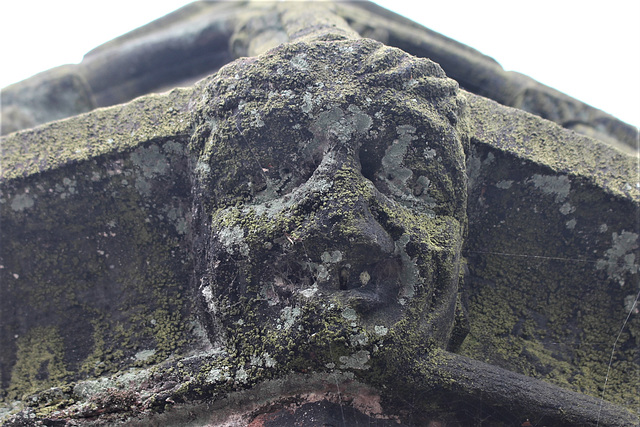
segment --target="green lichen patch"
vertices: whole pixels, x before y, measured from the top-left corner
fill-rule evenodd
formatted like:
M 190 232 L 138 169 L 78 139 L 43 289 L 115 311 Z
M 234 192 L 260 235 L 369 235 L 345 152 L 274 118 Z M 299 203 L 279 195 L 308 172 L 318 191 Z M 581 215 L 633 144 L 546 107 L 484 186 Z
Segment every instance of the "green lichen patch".
M 57 328 L 43 326 L 30 329 L 24 336 L 18 338 L 17 347 L 16 362 L 11 372 L 11 385 L 8 390 L 9 395 L 15 398 L 22 398 L 23 394 L 30 394 L 68 381 L 72 373 L 67 370 L 63 349 L 64 345 L 62 337 Z

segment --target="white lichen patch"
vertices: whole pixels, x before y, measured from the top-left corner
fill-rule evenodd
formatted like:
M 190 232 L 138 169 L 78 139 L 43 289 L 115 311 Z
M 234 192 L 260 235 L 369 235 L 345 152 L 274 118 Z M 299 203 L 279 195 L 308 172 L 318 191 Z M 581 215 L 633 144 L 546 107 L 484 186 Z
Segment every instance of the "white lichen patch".
M 372 118 L 361 110 L 358 106 L 354 104 L 350 104 L 347 109 L 351 114 L 348 119 L 353 123 L 354 128 L 357 133 L 362 134 L 371 128 L 373 122 Z
M 110 379 L 104 377 L 94 380 L 82 381 L 76 384 L 73 389 L 74 394 L 80 398 L 87 399 L 109 388 L 115 386 L 114 382 Z
M 201 177 L 205 177 L 209 175 L 211 171 L 211 169 L 208 163 L 204 162 L 205 161 L 198 160 L 194 169 L 196 176 Z
M 104 377 L 98 379 L 81 381 L 77 382 L 73 387 L 73 394 L 83 399 L 89 399 L 99 393 L 102 393 L 109 389 L 118 388 L 125 389 L 142 383 L 149 379 L 152 375 L 150 369 L 131 369 L 108 378 Z
M 276 366 L 277 362 L 274 358 L 272 358 L 270 354 L 268 352 L 264 352 L 262 355 L 262 356 L 264 360 L 264 366 L 268 368 L 271 368 Z
M 337 141 L 345 145 L 355 134 L 363 134 L 370 128 L 373 122 L 370 116 L 362 112 L 358 106 L 351 104 L 348 108 L 348 114 L 338 107 L 334 107 L 329 110 L 318 114 L 317 118 L 311 126 L 310 129 L 314 135 L 314 140 L 316 144 L 323 144 L 327 141 Z
M 351 54 L 353 51 L 354 53 L 354 47 L 350 45 L 339 45 L 338 50 L 343 54 Z
M 205 119 L 205 121 L 207 125 L 210 129 L 212 135 L 216 132 L 218 128 L 221 121 L 218 117 L 212 117 Z M 208 146 L 212 146 L 214 143 L 214 139 L 210 138 L 207 143 Z
M 295 68 L 302 71 L 307 70 L 309 66 L 308 61 L 304 58 L 306 58 L 306 53 L 302 53 L 297 55 L 290 60 L 290 64 Z
M 423 155 L 426 161 L 429 161 L 434 159 L 435 158 L 436 158 L 437 153 L 435 149 L 428 147 L 426 147 L 423 152 Z
M 249 377 L 249 376 L 244 367 L 240 367 L 236 372 L 235 379 L 237 382 L 242 383 L 246 383 Z
M 151 192 L 151 183 L 142 177 L 137 177 L 139 178 L 136 178 L 135 186 L 138 191 L 142 194 L 145 195 L 149 195 Z
M 315 284 L 310 288 L 309 288 L 299 291 L 299 292 L 302 296 L 306 298 L 310 298 L 314 296 L 318 291 L 318 288 L 316 284 Z
M 296 307 L 291 307 L 287 306 L 282 309 L 280 317 L 282 322 L 281 328 L 285 330 L 290 329 L 294 324 L 299 316 L 300 316 L 301 312 L 300 308 Z
M 314 105 L 313 100 L 312 94 L 308 92 L 304 93 L 302 102 L 301 109 L 304 113 L 309 114 L 312 110 Z
M 565 203 L 561 206 L 560 211 L 563 215 L 567 215 L 571 213 L 575 212 L 576 208 L 569 203 Z
M 177 207 L 165 207 L 163 210 L 166 216 L 171 222 L 174 226 L 178 234 L 185 234 L 188 230 L 188 223 L 185 214 L 181 208 Z
M 11 208 L 15 211 L 22 211 L 29 208 L 33 207 L 35 203 L 33 197 L 26 193 L 24 193 L 15 196 L 10 204 Z
M 377 335 L 381 336 L 385 336 L 388 332 L 388 330 L 385 326 L 379 325 L 375 325 L 374 327 L 374 331 Z
M 337 250 L 335 250 L 330 253 L 326 251 L 321 254 L 321 260 L 325 263 L 337 263 L 341 261 L 342 261 L 343 257 L 342 252 Z
M 183 155 L 187 153 L 187 149 L 184 145 L 179 143 L 172 140 L 169 141 L 163 145 L 163 148 L 166 153 L 171 153 L 181 155 Z
M 249 254 L 249 248 L 247 244 L 244 240 L 245 234 L 244 229 L 237 225 L 223 228 L 218 234 L 218 239 L 224 247 L 227 252 L 233 255 L 237 249 L 241 255 L 248 256 Z
M 224 368 L 214 368 L 210 370 L 205 379 L 206 382 L 210 384 L 222 381 L 222 382 L 226 381 L 231 378 L 229 374 L 228 370 L 225 366 Z
M 56 192 L 60 194 L 60 199 L 65 199 L 71 195 L 76 194 L 76 180 L 66 177 L 62 179 L 62 183 L 56 183 L 54 188 Z M 122 180 L 125 181 L 127 180 Z M 122 184 L 125 185 L 127 184 Z
M 358 317 L 356 311 L 350 307 L 346 307 L 341 313 L 342 317 L 349 321 L 356 321 Z
M 367 344 L 368 343 L 368 339 L 367 335 L 363 333 L 359 333 L 350 337 L 350 341 L 351 345 L 355 347 L 358 346 L 363 346 Z
M 361 285 L 364 286 L 368 284 L 371 278 L 370 273 L 369 275 L 368 271 L 364 271 L 360 273 L 359 278 Z
M 526 182 L 534 184 L 533 185 L 545 194 L 554 195 L 557 203 L 563 202 L 568 196 L 570 192 L 571 186 L 569 178 L 564 175 L 559 176 L 551 175 L 543 175 L 535 174 Z
M 252 109 L 251 112 L 251 116 L 253 120 L 252 125 L 256 127 L 262 127 L 265 125 L 257 109 Z
M 311 192 L 315 192 L 322 193 L 327 191 L 331 188 L 331 184 L 325 179 L 319 179 L 304 184 L 294 189 L 284 198 L 280 197 L 278 192 L 282 190 L 274 186 L 269 181 L 267 184 L 267 189 L 256 194 L 255 199 L 258 203 L 249 207 L 245 207 L 242 212 L 247 215 L 254 213 L 258 216 L 262 216 L 266 215 L 269 219 L 280 215 L 291 216 L 291 208 L 300 202 L 305 196 Z
M 467 186 L 469 191 L 473 190 L 477 186 L 483 168 L 490 166 L 494 161 L 495 157 L 492 153 L 488 153 L 487 157 L 483 161 L 480 154 L 478 154 L 475 148 L 472 148 L 471 152 L 467 159 L 467 170 L 468 182 Z
M 565 223 L 567 229 L 572 230 L 574 229 L 577 223 L 576 219 L 572 219 L 568 221 L 567 220 L 566 225 Z
M 385 154 L 381 161 L 384 175 L 379 176 L 382 179 L 387 179 L 403 193 L 406 193 L 406 181 L 412 176 L 413 172 L 402 165 L 406 153 L 411 142 L 417 139 L 415 135 L 416 127 L 409 125 L 399 125 L 396 130 L 398 134 L 398 138 L 386 149 Z
M 398 138 L 393 141 L 385 150 L 385 154 L 381 160 L 382 167 L 376 175 L 377 180 L 386 182 L 389 190 L 397 200 L 413 209 L 419 209 L 431 217 L 436 217 L 432 209 L 436 204 L 434 198 L 428 193 L 431 183 L 428 177 L 423 175 L 418 176 L 414 183 L 410 185 L 409 182 L 413 175 L 413 171 L 404 165 L 404 158 L 411 148 L 412 153 L 416 148 L 412 143 L 419 138 L 415 135 L 416 129 L 410 125 L 401 125 L 396 127 Z
M 605 257 L 596 261 L 596 269 L 601 270 L 606 269 L 610 279 L 618 282 L 623 287 L 625 283 L 625 276 L 628 274 L 634 274 L 638 273 L 639 267 L 636 261 L 636 255 L 632 252 L 638 248 L 638 233 L 628 232 L 623 230 L 619 235 L 617 232 L 612 233 L 612 247 L 604 252 Z
M 261 356 L 252 355 L 250 356 L 250 360 L 249 362 L 251 366 L 253 366 L 262 367 L 264 362 Z
M 151 191 L 151 184 L 149 180 L 159 175 L 163 175 L 169 172 L 170 165 L 168 160 L 157 145 L 152 145 L 147 148 L 141 146 L 131 154 L 130 158 L 137 173 L 135 184 L 136 189 L 143 195 L 149 195 Z
M 71 179 L 67 177 L 63 178 L 63 185 L 66 187 L 66 191 L 70 194 L 76 194 L 76 188 L 77 182 L 75 179 Z
M 156 354 L 156 350 L 154 349 L 148 349 L 146 350 L 142 350 L 136 353 L 134 357 L 135 360 L 138 361 L 143 362 L 149 359 Z
M 496 183 L 496 187 L 500 189 L 507 189 L 511 188 L 511 187 L 514 182 L 513 180 L 504 180 Z
M 208 286 L 202 286 L 201 291 L 202 294 L 207 305 L 208 311 L 214 314 L 218 313 L 217 312 L 217 309 L 215 303 L 211 286 L 207 285 Z
M 160 148 L 156 145 L 152 145 L 147 148 L 141 146 L 133 152 L 130 157 L 133 164 L 137 169 L 139 169 L 146 178 L 152 178 L 158 175 L 165 175 L 169 170 L 169 163 L 164 154 L 160 152 Z
M 370 359 L 370 352 L 365 350 L 361 350 L 350 356 L 340 356 L 339 360 L 341 364 L 340 369 L 354 369 L 361 370 L 368 369 L 367 363 Z
M 405 90 L 410 89 L 418 85 L 419 84 L 417 80 L 412 78 L 411 78 L 403 84 L 403 87 Z
M 329 271 L 325 265 L 321 264 L 315 266 L 317 279 L 322 282 L 326 282 L 330 278 L 330 274 Z

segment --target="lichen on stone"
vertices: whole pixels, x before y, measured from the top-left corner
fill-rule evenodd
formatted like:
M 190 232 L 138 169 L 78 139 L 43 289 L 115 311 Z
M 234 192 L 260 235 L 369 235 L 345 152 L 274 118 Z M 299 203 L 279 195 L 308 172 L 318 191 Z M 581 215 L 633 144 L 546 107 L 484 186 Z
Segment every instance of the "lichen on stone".
M 625 285 L 625 274 L 637 274 L 639 269 L 636 259 L 636 255 L 632 252 L 638 248 L 638 234 L 624 230 L 619 234 L 615 232 L 612 235 L 612 244 L 611 248 L 607 249 L 605 253 L 605 258 L 599 259 L 596 264 L 597 270 L 606 270 L 610 279 L 618 282 L 621 287 Z

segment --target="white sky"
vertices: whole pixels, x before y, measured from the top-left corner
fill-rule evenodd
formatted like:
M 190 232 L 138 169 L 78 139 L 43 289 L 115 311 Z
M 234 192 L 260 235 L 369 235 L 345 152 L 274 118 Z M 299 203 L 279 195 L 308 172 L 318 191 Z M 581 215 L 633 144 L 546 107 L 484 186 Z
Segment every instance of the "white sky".
M 518 71 L 636 126 L 640 124 L 640 0 L 579 1 L 575 0 L 532 0 L 525 2 L 510 0 L 457 0 L 439 1 L 401 0 L 376 0 L 378 4 L 405 16 L 429 28 L 477 49 L 497 60 L 507 70 Z M 113 0 L 109 1 L 39 0 L 1 0 L 0 5 L 0 88 L 61 64 L 81 62 L 83 54 L 101 44 L 164 15 L 191 1 L 185 0 Z

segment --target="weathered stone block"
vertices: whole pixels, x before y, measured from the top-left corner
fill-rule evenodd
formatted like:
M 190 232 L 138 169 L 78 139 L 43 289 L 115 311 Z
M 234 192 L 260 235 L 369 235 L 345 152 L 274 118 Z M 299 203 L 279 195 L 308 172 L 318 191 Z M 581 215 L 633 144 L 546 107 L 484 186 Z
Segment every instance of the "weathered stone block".
M 189 345 L 195 324 L 190 322 L 189 283 L 192 267 L 188 240 L 190 201 L 189 160 L 186 138 L 178 133 L 168 139 L 140 109 L 141 101 L 127 106 L 111 108 L 13 136 L 3 141 L 4 168 L 1 205 L 3 244 L 0 250 L 2 287 L 1 344 L 2 383 L 9 399 L 21 398 L 25 394 L 82 377 L 93 376 L 163 359 Z M 164 97 L 171 109 L 179 109 L 180 95 Z M 132 120 L 133 127 L 122 129 L 121 114 Z M 153 102 L 153 97 L 144 101 L 147 109 Z M 47 141 L 46 148 L 40 149 L 39 141 Z
M 469 269 L 466 284 L 471 331 L 461 350 L 463 354 L 597 396 L 608 374 L 607 394 L 630 407 L 639 405 L 636 386 L 630 379 L 640 372 L 634 352 L 640 346 L 637 313 L 625 324 L 638 291 L 638 218 L 640 194 L 637 183 L 636 158 L 613 150 L 603 143 L 562 129 L 518 110 L 506 109 L 491 101 L 469 95 L 473 127 L 472 148 L 466 164 L 469 177 L 469 233 L 464 251 Z M 624 324 L 612 361 L 613 370 L 608 370 L 613 345 Z

